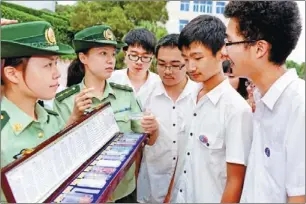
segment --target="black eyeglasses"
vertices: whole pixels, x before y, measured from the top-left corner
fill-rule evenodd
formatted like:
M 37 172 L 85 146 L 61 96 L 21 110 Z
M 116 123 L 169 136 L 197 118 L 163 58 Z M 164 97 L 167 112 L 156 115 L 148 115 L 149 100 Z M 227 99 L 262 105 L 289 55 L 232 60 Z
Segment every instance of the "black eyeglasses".
M 172 71 L 177 71 L 182 69 L 185 65 L 186 64 L 176 65 L 172 65 L 168 66 L 165 64 L 157 64 L 157 67 L 162 70 L 165 71 L 168 69 L 171 71 L 174 70 Z
M 257 41 L 258 40 L 249 40 L 241 41 L 233 42 L 229 42 L 227 38 L 224 39 L 225 45 L 225 46 L 229 46 L 237 44 L 249 43 L 253 43 Z
M 145 56 L 141 56 L 130 54 L 128 54 L 128 58 L 132 61 L 135 61 L 136 62 L 140 59 L 142 62 L 147 63 L 152 62 L 150 61 L 154 58 L 152 57 Z

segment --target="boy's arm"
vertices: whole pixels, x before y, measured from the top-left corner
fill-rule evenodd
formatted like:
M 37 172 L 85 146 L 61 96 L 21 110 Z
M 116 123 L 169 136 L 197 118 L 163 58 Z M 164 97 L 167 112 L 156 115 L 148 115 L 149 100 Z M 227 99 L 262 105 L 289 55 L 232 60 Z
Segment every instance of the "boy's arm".
M 252 138 L 253 130 L 253 123 L 252 112 L 250 107 L 246 107 L 238 110 L 230 116 L 227 120 L 225 124 L 225 140 L 226 156 L 226 160 L 227 178 L 225 188 L 222 196 L 221 203 L 239 203 L 242 192 L 246 169 L 247 163 L 248 158 L 251 147 Z
M 246 168 L 244 165 L 229 163 L 227 163 L 227 179 L 225 189 L 222 196 L 221 203 L 239 203 L 242 191 L 244 179 Z
M 286 133 L 285 143 L 286 145 L 286 175 L 283 176 L 286 178 L 286 190 L 288 198 L 288 203 L 305 203 L 305 107 L 305 103 L 298 106 L 296 110 L 292 111 L 291 115 L 288 119 L 288 124 L 287 122 L 288 130 Z
M 173 185 L 174 184 L 175 172 L 174 173 L 171 180 L 168 190 L 167 194 L 165 198 L 164 203 L 169 203 L 171 198 L 171 196 Z

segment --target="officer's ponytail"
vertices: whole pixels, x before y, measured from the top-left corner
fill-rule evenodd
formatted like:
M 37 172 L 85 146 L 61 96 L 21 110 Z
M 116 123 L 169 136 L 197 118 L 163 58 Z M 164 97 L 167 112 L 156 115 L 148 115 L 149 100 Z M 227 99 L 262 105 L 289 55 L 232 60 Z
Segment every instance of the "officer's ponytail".
M 68 68 L 67 79 L 67 87 L 69 87 L 76 84 L 80 83 L 83 79 L 85 75 L 85 69 L 84 64 L 80 61 L 79 57 L 79 53 L 77 53 L 77 58 L 71 62 L 71 63 Z M 87 52 L 90 50 L 84 50 L 86 51 L 81 51 L 82 53 L 87 54 Z

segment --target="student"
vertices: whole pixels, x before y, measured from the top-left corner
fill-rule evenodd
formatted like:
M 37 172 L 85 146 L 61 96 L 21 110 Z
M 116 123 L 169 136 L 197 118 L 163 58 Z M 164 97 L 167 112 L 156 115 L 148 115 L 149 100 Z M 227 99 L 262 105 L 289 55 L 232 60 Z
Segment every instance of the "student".
M 305 203 L 305 81 L 298 77 L 295 69 L 286 70 L 284 65 L 288 57 L 297 44 L 302 28 L 300 14 L 297 3 L 293 1 L 256 1 L 240 2 L 232 1 L 225 7 L 225 15 L 229 20 L 227 31 L 226 45 L 222 52 L 231 62 L 233 73 L 238 76 L 246 76 L 254 83 L 257 89 L 254 94 L 256 105 L 254 116 L 254 124 L 253 141 L 241 201 L 255 203 L 261 202 L 270 203 L 281 203 L 292 202 Z
M 170 182 L 175 170 L 178 154 L 184 146 L 184 131 L 185 123 L 188 122 L 187 116 L 192 112 L 196 102 L 192 94 L 197 84 L 189 79 L 186 74 L 185 62 L 178 47 L 178 34 L 171 34 L 164 37 L 158 42 L 156 48 L 157 70 L 161 81 L 157 83 L 154 90 L 150 95 L 147 102 L 144 104 L 144 108 L 149 109 L 153 115 L 158 119 L 158 127 L 156 134 L 152 134 L 144 150 L 138 181 L 138 191 L 137 196 L 139 202 L 161 203 L 165 200 Z
M 115 71 L 112 75 L 109 81 L 124 85 L 127 85 L 133 88 L 133 91 L 136 97 L 142 105 L 146 101 L 148 97 L 154 88 L 154 84 L 158 81 L 161 81 L 157 74 L 150 72 L 149 68 L 151 66 L 154 55 L 154 51 L 156 43 L 156 39 L 153 33 L 143 28 L 135 29 L 128 32 L 123 41 L 128 45 L 123 48 L 125 55 L 125 59 L 124 61 L 127 66 L 127 68 Z
M 1 65 L 1 83 L 4 87 L 3 94 L 1 101 L 1 167 L 5 166 L 17 159 L 30 152 L 37 146 L 58 132 L 64 127 L 64 123 L 56 112 L 51 111 L 40 106 L 37 102 L 38 98 L 46 99 L 50 99 L 55 97 L 57 87 L 60 75 L 57 69 L 56 63 L 59 55 L 68 54 L 72 54 L 73 50 L 70 46 L 57 43 L 52 27 L 49 23 L 42 21 L 22 23 L 1 26 L 1 57 L 5 60 L 2 68 Z M 3 194 L 1 200 L 5 199 Z
M 107 102 L 110 102 L 115 114 L 115 117 L 121 132 L 142 132 L 140 121 L 129 120 L 130 113 L 136 113 L 140 112 L 140 108 L 134 96 L 132 88 L 126 86 L 108 82 L 107 80 L 111 75 L 115 66 L 115 60 L 116 48 L 120 48 L 122 45 L 118 43 L 110 27 L 105 25 L 99 25 L 87 28 L 75 34 L 73 44 L 78 57 L 71 64 L 68 69 L 68 76 L 67 83 L 71 86 L 63 91 L 58 93 L 54 102 L 54 109 L 59 113 L 62 118 L 66 121 L 73 110 L 74 104 L 78 107 L 83 104 L 83 109 L 79 108 L 79 114 L 84 114 L 84 110 L 89 111 L 98 106 Z M 109 200 L 111 202 L 136 202 L 136 195 L 135 162 L 133 164 L 119 184 Z
M 225 27 L 221 20 L 216 17 L 205 15 L 200 15 L 188 23 L 181 32 L 179 39 L 179 47 L 185 60 L 187 70 L 193 80 L 200 83 L 195 92 L 197 99 L 197 103 L 188 126 L 186 137 L 186 147 L 183 152 L 179 156 L 174 183 L 172 201 L 180 203 L 187 202 L 203 203 L 226 202 L 237 203 L 240 199 L 248 156 L 251 143 L 252 131 L 252 113 L 249 105 L 231 85 L 224 75 L 222 69 L 222 65 L 223 57 L 220 51 L 224 45 Z

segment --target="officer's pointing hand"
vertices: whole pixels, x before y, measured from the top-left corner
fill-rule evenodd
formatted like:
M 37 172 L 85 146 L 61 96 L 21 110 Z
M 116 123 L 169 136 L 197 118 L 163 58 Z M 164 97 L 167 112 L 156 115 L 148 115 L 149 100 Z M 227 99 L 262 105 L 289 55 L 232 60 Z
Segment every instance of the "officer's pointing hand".
M 93 94 L 92 95 L 92 91 L 95 89 L 93 88 L 84 88 L 77 96 L 76 94 L 75 101 L 73 111 L 72 115 L 73 115 L 74 120 L 76 120 L 83 116 L 84 115 L 84 111 L 89 108 L 91 107 Z

